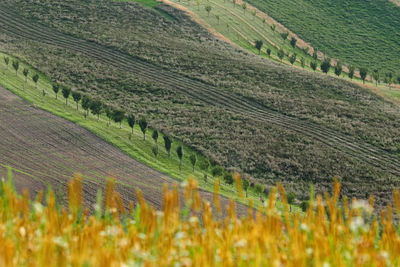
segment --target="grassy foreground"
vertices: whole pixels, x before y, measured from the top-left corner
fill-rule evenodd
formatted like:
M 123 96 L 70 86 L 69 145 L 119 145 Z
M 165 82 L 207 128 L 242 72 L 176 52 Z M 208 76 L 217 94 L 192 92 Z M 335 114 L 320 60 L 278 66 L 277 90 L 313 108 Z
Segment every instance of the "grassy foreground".
M 94 214 L 89 216 L 82 206 L 82 185 L 80 177 L 75 177 L 69 184 L 69 208 L 60 208 L 56 203 L 54 193 L 49 191 L 41 205 L 42 195 L 38 196 L 32 203 L 26 190 L 21 197 L 14 190 L 11 179 L 0 184 L 0 265 L 6 266 L 269 266 L 399 266 L 400 240 L 399 231 L 392 219 L 392 209 L 383 212 L 379 222 L 372 212 L 373 198 L 368 202 L 353 200 L 351 204 L 345 199 L 343 205 L 338 204 L 340 185 L 336 181 L 333 196 L 325 195 L 325 206 L 322 196 L 318 195 L 315 200 L 311 197 L 306 215 L 290 214 L 283 187 L 279 187 L 280 197 L 285 204 L 284 213 L 279 212 L 275 207 L 277 192 L 273 191 L 264 209 L 254 213 L 253 209 L 249 209 L 248 215 L 238 219 L 235 213 L 235 202 L 232 200 L 226 216 L 217 219 L 213 217 L 210 203 L 202 201 L 198 195 L 196 180 L 190 180 L 183 190 L 185 191 L 186 208 L 180 210 L 178 188 L 170 189 L 164 187 L 164 203 L 162 211 L 157 211 L 146 205 L 140 192 L 137 193 L 140 205 L 133 206 L 127 211 L 122 207 L 120 195 L 114 189 L 114 182 L 110 180 L 105 189 L 104 198 L 99 192 Z M 395 210 L 400 213 L 400 197 L 396 190 L 395 195 Z M 214 200 L 217 207 L 219 202 L 217 194 Z
M 108 119 L 103 112 L 100 116 L 99 121 L 95 115 L 90 115 L 86 119 L 79 102 L 79 110 L 76 109 L 76 104 L 70 95 L 67 106 L 61 92 L 58 93 L 58 99 L 55 98 L 55 94 L 52 89 L 50 79 L 33 68 L 29 65 L 19 60 L 19 70 L 17 74 L 12 67 L 12 61 L 18 59 L 0 52 L 0 85 L 18 95 L 24 99 L 38 107 L 75 123 L 85 128 L 94 133 L 101 138 L 114 145 L 133 158 L 153 168 L 174 178 L 178 181 L 183 181 L 192 176 L 197 179 L 200 187 L 209 191 L 213 190 L 214 179 L 211 174 L 210 170 L 204 172 L 197 167 L 202 162 L 206 160 L 204 156 L 191 149 L 178 140 L 173 140 L 170 158 L 164 147 L 163 134 L 159 133 L 158 143 L 159 151 L 156 158 L 152 150 L 155 145 L 153 139 L 151 138 L 152 130 L 148 129 L 146 136 L 146 140 L 143 140 L 143 135 L 139 127 L 136 122 L 132 135 L 128 123 L 124 119 L 121 130 L 118 124 L 111 122 L 110 126 L 107 126 Z M 235 197 L 236 191 L 234 186 L 222 183 L 220 193 L 224 196 L 232 198 Z M 179 145 L 183 146 L 183 153 L 182 170 L 179 169 L 179 159 L 176 153 L 176 149 Z M 249 199 L 253 199 L 255 203 L 260 204 L 260 197 L 254 192 L 253 188 L 249 188 Z M 193 154 L 196 155 L 197 162 L 193 172 L 189 156 Z M 36 88 L 31 76 L 37 73 L 40 77 Z M 22 71 L 25 68 L 29 70 L 28 77 L 26 83 Z M 4 57 L 10 57 L 8 68 L 4 61 Z M 203 179 L 205 172 L 208 178 L 207 182 Z

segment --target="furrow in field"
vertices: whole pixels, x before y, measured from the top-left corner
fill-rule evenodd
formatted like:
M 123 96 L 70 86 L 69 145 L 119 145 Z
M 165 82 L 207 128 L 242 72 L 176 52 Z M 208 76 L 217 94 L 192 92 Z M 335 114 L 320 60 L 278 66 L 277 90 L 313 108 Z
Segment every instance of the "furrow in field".
M 371 165 L 394 174 L 399 175 L 400 160 L 386 151 L 382 149 L 314 123 L 301 120 L 279 113 L 251 100 L 244 97 L 189 78 L 183 75 L 171 72 L 132 56 L 95 43 L 87 41 L 49 29 L 44 26 L 31 23 L 7 14 L 0 9 L 3 27 L 2 31 L 24 38 L 68 49 L 98 60 L 117 68 L 129 71 L 146 80 L 157 83 L 172 90 L 178 91 L 191 97 L 196 100 L 212 105 L 217 105 L 234 113 L 239 113 L 253 119 L 277 125 L 305 135 L 333 148 L 341 151 Z

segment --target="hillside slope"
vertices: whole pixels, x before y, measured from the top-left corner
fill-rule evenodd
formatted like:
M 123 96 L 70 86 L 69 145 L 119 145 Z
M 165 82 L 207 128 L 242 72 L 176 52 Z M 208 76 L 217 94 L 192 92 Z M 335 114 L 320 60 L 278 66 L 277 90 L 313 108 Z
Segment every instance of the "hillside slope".
M 372 192 L 381 204 L 390 198 L 393 188 L 399 184 L 398 178 L 400 162 L 397 154 L 400 147 L 398 136 L 400 112 L 399 108 L 383 100 L 365 89 L 343 81 L 291 68 L 250 55 L 219 41 L 191 21 L 180 12 L 161 6 L 174 20 L 167 19 L 156 12 L 133 3 L 114 3 L 110 1 L 85 2 L 79 1 L 38 1 L 23 5 L 18 0 L 7 0 L 0 7 L 1 24 L 0 47 L 28 61 L 47 74 L 67 84 L 117 105 L 123 106 L 136 114 L 147 116 L 152 125 L 181 139 L 186 143 L 227 167 L 242 171 L 269 185 L 283 180 L 288 187 L 298 192 L 301 197 L 308 194 L 309 183 L 316 183 L 318 191 L 328 189 L 333 176 L 337 175 L 341 177 L 345 195 L 364 197 Z
M 116 177 L 116 188 L 120 193 L 126 207 L 128 207 L 130 201 L 137 202 L 136 190 L 140 190 L 149 204 L 156 208 L 161 208 L 163 197 L 163 184 L 174 185 L 175 180 L 133 159 L 87 130 L 71 122 L 34 107 L 0 86 L 0 131 L 1 135 L 0 142 L 0 177 L 6 177 L 7 166 L 12 168 L 16 187 L 19 191 L 28 188 L 33 197 L 40 191 L 46 191 L 49 185 L 54 189 L 59 203 L 65 203 L 67 198 L 68 184 L 72 174 L 80 172 L 83 176 L 83 189 L 85 193 L 85 206 L 91 209 L 96 202 L 96 192 L 105 187 L 106 182 L 109 177 Z M 201 190 L 201 195 L 212 202 L 213 194 Z M 241 204 L 237 205 L 239 213 L 244 214 L 247 209 Z M 228 205 L 228 199 L 222 198 L 223 206 Z
M 400 9 L 393 3 L 387 0 L 341 0 L 337 1 L 305 0 L 268 0 L 249 0 L 248 2 L 265 12 L 297 34 L 303 39 L 330 56 L 340 59 L 348 64 L 386 71 L 398 72 L 400 68 L 400 62 L 397 58 L 400 53 Z

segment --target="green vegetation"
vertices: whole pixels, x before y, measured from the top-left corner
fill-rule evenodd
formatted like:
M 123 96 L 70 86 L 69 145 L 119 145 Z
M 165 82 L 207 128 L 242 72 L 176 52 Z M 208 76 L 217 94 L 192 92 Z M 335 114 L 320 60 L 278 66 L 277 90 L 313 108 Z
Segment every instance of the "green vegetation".
M 0 28 L 2 38 L 1 49 L 31 64 L 47 76 L 58 80 L 60 84 L 75 88 L 92 99 L 98 99 L 108 106 L 147 120 L 150 127 L 168 135 L 173 141 L 170 154 L 175 163 L 173 172 L 179 174 L 179 159 L 176 152 L 180 140 L 192 150 L 184 149 L 182 173 L 192 174 L 192 167 L 188 157 L 195 151 L 207 157 L 213 166 L 220 165 L 226 170 L 239 172 L 249 178 L 252 183 L 261 183 L 267 191 L 279 180 L 302 201 L 307 197 L 310 183 L 315 185 L 317 191 L 325 191 L 331 183 L 331 177 L 341 176 L 343 189 L 349 197 L 355 196 L 364 198 L 366 194 L 376 194 L 379 206 L 392 195 L 392 188 L 399 185 L 400 145 L 398 138 L 400 111 L 398 107 L 387 102 L 367 89 L 341 79 L 293 68 L 252 54 L 220 41 L 180 11 L 162 4 L 156 7 L 172 15 L 177 21 L 171 21 L 153 11 L 138 4 L 106 1 L 30 1 L 22 5 L 19 0 L 7 0 L 0 3 L 0 16 L 5 27 Z M 265 30 L 271 30 L 276 40 L 286 46 L 284 60 L 296 52 L 296 66 L 305 52 L 292 48 L 289 39 L 283 41 L 278 26 L 274 31 L 265 24 Z M 134 136 L 129 140 L 132 129 L 124 122 L 122 126 L 123 144 L 130 147 L 143 139 L 139 126 L 135 124 Z M 119 124 L 112 122 L 113 114 L 106 109 L 106 115 L 99 116 L 104 129 L 109 121 L 117 133 Z M 146 141 L 147 160 L 155 162 L 152 139 Z M 195 175 L 202 183 L 208 179 L 203 170 L 195 170 Z M 168 157 L 161 140 L 157 160 Z M 255 37 L 250 41 L 263 40 L 262 56 L 269 45 L 263 38 Z M 214 7 L 209 17 L 217 22 L 216 11 Z M 236 7 L 234 12 L 243 17 L 243 9 Z M 224 17 L 220 16 L 220 26 L 226 28 Z M 90 113 L 87 121 L 98 121 Z M 271 57 L 276 59 L 276 49 L 272 49 Z M 55 99 L 55 94 L 49 92 L 48 99 Z M 232 4 L 227 2 L 226 7 L 233 11 Z M 69 101 L 72 109 L 76 111 L 75 103 Z M 254 22 L 264 26 L 256 16 Z M 251 50 L 259 53 L 252 43 Z M 207 15 L 202 4 L 200 11 Z M 245 13 L 253 22 L 253 15 Z M 238 27 L 232 23 L 229 30 Z M 80 119 L 84 121 L 83 110 Z M 306 58 L 307 66 L 311 59 Z M 203 160 L 198 158 L 199 166 Z
M 297 39 L 293 37 L 288 41 L 289 32 L 278 32 L 275 25 L 266 26 L 266 20 L 259 17 L 253 9 L 249 15 L 247 3 L 243 2 L 239 8 L 235 8 L 237 3 L 233 1 L 233 6 L 229 1 L 217 0 L 213 0 L 207 1 L 203 0 L 199 1 L 199 6 L 204 6 L 204 8 L 199 8 L 195 6 L 188 0 L 171 0 L 174 2 L 187 8 L 192 11 L 209 24 L 213 28 L 225 37 L 234 43 L 250 51 L 272 59 L 282 61 L 278 54 L 280 49 L 284 51 L 290 51 L 303 56 L 305 61 L 310 62 L 312 57 L 302 49 L 296 47 Z M 300 59 L 292 63 L 301 67 Z M 208 15 L 210 12 L 214 14 L 213 16 Z
M 5 64 L 0 61 L 0 85 L 10 90 L 27 101 L 34 104 L 38 107 L 78 124 L 91 131 L 103 139 L 119 148 L 132 157 L 178 180 L 185 180 L 188 176 L 202 177 L 204 172 L 207 176 L 207 169 L 200 169 L 194 167 L 198 158 L 203 162 L 209 162 L 203 155 L 197 153 L 177 140 L 172 141 L 177 147 L 177 157 L 169 156 L 169 152 L 172 146 L 172 142 L 168 136 L 160 134 L 165 141 L 166 151 L 160 150 L 144 139 L 138 138 L 141 134 L 145 134 L 147 129 L 147 122 L 143 117 L 135 128 L 132 122 L 132 115 L 128 116 L 127 121 L 123 120 L 123 116 L 124 112 L 120 110 L 115 110 L 114 119 L 117 125 L 108 125 L 108 119 L 104 112 L 102 103 L 98 100 L 92 100 L 86 95 L 82 96 L 79 92 L 73 91 L 68 86 L 61 86 L 65 101 L 56 98 L 58 85 L 51 83 L 49 78 L 40 73 L 29 65 L 22 63 L 17 59 L 7 55 L 24 68 L 28 70 L 34 76 L 40 76 L 39 82 L 34 87 L 32 82 L 28 81 L 25 87 L 25 80 L 21 74 L 15 76 L 11 71 L 5 69 Z M 222 195 L 230 197 L 234 197 L 236 193 L 234 188 L 230 184 L 222 186 Z M 208 181 L 198 180 L 201 187 L 205 189 L 212 190 L 214 181 Z M 156 130 L 152 130 L 152 137 L 154 141 L 158 140 L 159 132 Z M 77 109 L 80 98 L 85 111 L 82 113 Z M 71 94 L 76 103 L 76 106 L 67 101 Z M 191 153 L 191 157 L 185 157 L 183 153 L 183 148 L 187 153 Z M 88 108 L 96 117 L 88 117 Z M 51 92 L 49 94 L 43 95 L 40 90 Z M 220 173 L 226 173 L 222 168 Z M 0 56 L 5 56 L 1 52 Z M 133 141 L 130 136 L 134 136 Z
M 362 0 L 343 0 L 335 1 L 313 0 L 289 0 L 285 1 L 277 0 L 249 0 L 248 2 L 269 15 L 298 35 L 304 40 L 309 42 L 326 54 L 349 64 L 388 71 L 397 71 L 400 67 L 400 61 L 396 60 L 400 52 L 399 38 L 400 30 L 400 8 L 387 0 L 366 1 Z

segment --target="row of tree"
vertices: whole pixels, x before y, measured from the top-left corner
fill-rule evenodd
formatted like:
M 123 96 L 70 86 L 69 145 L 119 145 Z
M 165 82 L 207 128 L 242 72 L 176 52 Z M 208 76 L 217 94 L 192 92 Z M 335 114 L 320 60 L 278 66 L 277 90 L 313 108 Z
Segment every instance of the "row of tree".
M 377 86 L 381 81 L 390 86 L 395 83 L 400 84 L 400 73 L 397 77 L 391 72 L 386 72 L 383 78 L 380 71 L 376 69 L 370 73 L 366 67 L 362 67 L 358 69 L 361 78 L 364 84 L 368 74 L 375 80 Z M 334 75 L 340 76 L 343 72 L 343 64 L 339 61 L 333 66 L 330 58 L 326 58 L 320 63 L 320 68 L 322 72 L 327 74 L 332 67 L 334 70 Z M 282 61 L 286 54 L 289 61 L 292 65 L 296 62 L 297 56 L 296 52 L 290 55 L 285 53 L 284 49 L 280 49 L 277 53 L 278 58 Z M 317 70 L 318 66 L 317 56 L 315 50 L 313 55 L 314 61 L 310 61 L 310 68 L 315 71 Z M 353 79 L 356 69 L 354 66 L 350 65 L 347 74 L 350 79 Z M 263 40 L 255 40 L 255 46 L 260 55 L 263 44 Z M 304 68 L 306 65 L 306 61 L 304 57 L 300 57 L 300 65 Z M 266 52 L 269 57 L 272 52 L 270 48 L 267 48 Z M 296 41 L 293 41 L 292 44 L 295 45 Z
M 122 123 L 125 119 L 132 130 L 129 137 L 131 139 L 133 135 L 134 126 L 137 123 L 143 135 L 143 140 L 146 140 L 146 134 L 149 127 L 147 120 L 143 117 L 138 120 L 133 113 L 127 114 L 125 111 L 105 104 L 99 99 L 93 98 L 88 95 L 72 89 L 68 86 L 62 85 L 55 81 L 52 81 L 52 89 L 57 100 L 60 92 L 65 100 L 65 106 L 69 105 L 67 100 L 72 99 L 76 104 L 76 109 L 78 112 L 80 106 L 84 111 L 84 117 L 87 118 L 91 112 L 99 121 L 100 115 L 104 113 L 108 119 L 107 126 L 110 126 L 111 120 L 120 125 L 119 128 L 122 128 Z M 233 185 L 234 181 L 233 174 L 230 172 L 224 170 L 224 168 L 218 165 L 211 167 L 210 161 L 206 158 L 199 162 L 198 161 L 196 154 L 190 154 L 189 159 L 192 166 L 193 173 L 197 164 L 204 175 L 204 181 L 207 182 L 208 178 L 207 174 L 210 169 L 213 177 L 216 178 L 221 178 L 227 185 Z M 247 198 L 249 186 L 253 186 L 256 193 L 261 199 L 265 192 L 264 186 L 260 184 L 251 184 L 248 179 L 240 179 Z M 152 148 L 152 152 L 157 159 L 159 153 L 158 142 L 159 136 L 159 132 L 157 129 L 153 129 L 151 136 L 155 144 Z M 173 140 L 167 135 L 163 133 L 164 148 L 169 157 L 171 157 L 171 151 Z M 179 145 L 176 149 L 176 154 L 179 159 L 179 169 L 182 170 L 182 162 L 184 155 L 183 145 Z M 20 64 L 18 60 L 13 60 L 11 64 L 17 76 Z M 37 89 L 37 84 L 40 76 L 36 72 L 32 76 L 32 80 L 35 84 L 35 89 Z M 23 74 L 25 77 L 25 83 L 27 83 L 29 69 L 23 68 Z M 4 61 L 7 69 L 10 62 L 9 57 L 4 57 Z M 43 96 L 47 95 L 43 88 Z

